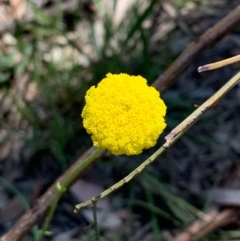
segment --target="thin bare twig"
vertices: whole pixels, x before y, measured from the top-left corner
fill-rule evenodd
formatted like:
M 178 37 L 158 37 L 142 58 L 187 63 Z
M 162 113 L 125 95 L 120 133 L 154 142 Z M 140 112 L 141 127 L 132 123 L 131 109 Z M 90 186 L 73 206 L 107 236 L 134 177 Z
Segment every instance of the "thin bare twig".
M 234 76 L 218 91 L 206 101 L 198 108 L 188 117 L 184 120 L 165 137 L 166 141 L 160 148 L 140 165 L 124 178 L 106 190 L 91 199 L 79 204 L 75 206 L 74 212 L 77 212 L 84 207 L 101 199 L 105 197 L 125 184 L 132 180 L 135 176 L 143 171 L 146 167 L 157 159 L 165 150 L 173 145 L 192 125 L 208 110 L 212 107 L 232 88 L 239 82 L 240 78 L 240 72 L 239 72 Z
M 176 79 L 192 62 L 194 58 L 195 58 L 205 50 L 211 46 L 222 38 L 228 33 L 236 26 L 240 23 L 240 5 L 239 5 L 227 15 L 223 19 L 216 23 L 213 27 L 208 29 L 205 33 L 202 34 L 197 42 L 191 42 L 180 56 L 166 69 L 164 73 L 157 78 L 153 84 L 154 87 L 161 91 L 165 89 L 171 85 Z
M 212 96 L 196 110 L 190 115 L 181 123 L 175 128 L 165 137 L 166 141 L 166 142 L 163 147 L 169 147 L 174 139 L 184 131 L 195 123 L 200 117 L 204 113 L 214 105 L 218 100 L 222 98 L 223 94 L 225 94 L 239 82 L 240 76 L 240 72 L 239 72 L 231 79 L 218 91 Z
M 202 72 L 212 70 L 226 66 L 237 62 L 240 61 L 240 55 L 235 55 L 237 56 L 234 56 L 230 58 L 229 58 L 216 62 L 204 65 L 205 66 L 201 66 L 198 68 L 198 72 Z

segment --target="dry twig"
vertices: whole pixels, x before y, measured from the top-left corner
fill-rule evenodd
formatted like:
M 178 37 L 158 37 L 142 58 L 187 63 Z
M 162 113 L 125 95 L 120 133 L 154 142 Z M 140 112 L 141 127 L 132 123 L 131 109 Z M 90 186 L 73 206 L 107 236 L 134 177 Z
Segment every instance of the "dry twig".
M 64 174 L 58 178 L 54 184 L 36 201 L 36 203 L 33 208 L 26 212 L 10 230 L 4 235 L 0 238 L 0 241 L 16 241 L 21 240 L 21 239 L 31 228 L 39 219 L 43 217 L 43 216 L 49 208 L 51 204 L 58 192 L 57 185 L 57 183 L 64 183 L 65 181 L 71 173 L 73 173 L 76 168 L 89 156 L 94 152 L 95 148 L 93 147 L 92 147 L 85 152 Z M 69 188 L 71 185 L 76 179 L 69 183 L 65 188 Z M 88 167 L 87 165 L 85 169 Z
M 171 241 L 192 241 L 200 238 L 204 236 L 217 228 L 224 226 L 228 224 L 233 223 L 237 221 L 239 217 L 239 212 L 232 208 L 233 209 L 228 208 L 230 209 L 225 209 L 222 211 L 218 211 L 215 209 L 210 210 L 209 212 L 204 215 L 201 220 L 197 220 L 181 233 L 176 236 L 175 238 L 171 239 Z
M 221 20 L 215 24 L 212 28 L 209 28 L 206 32 L 202 34 L 197 42 L 191 42 L 180 56 L 167 68 L 165 72 L 156 79 L 153 85 L 156 88 L 161 91 L 165 89 L 171 85 L 176 79 L 192 62 L 194 58 L 195 58 L 207 48 L 214 44 L 222 38 L 236 26 L 240 23 L 240 5 L 239 5 Z
M 198 68 L 198 72 L 202 72 L 212 70 L 226 66 L 237 62 L 240 61 L 240 55 L 236 55 L 236 56 L 230 58 L 224 59 L 224 60 L 213 63 L 207 64 L 203 66 L 201 66 Z
M 229 91 L 240 81 L 240 72 L 239 72 L 231 78 L 226 84 L 207 100 L 200 106 L 190 115 L 185 119 L 176 127 L 165 137 L 166 141 L 159 149 L 148 158 L 140 165 L 129 174 L 121 180 L 110 187 L 98 195 L 86 201 L 75 206 L 74 212 L 78 212 L 81 209 L 92 203 L 96 202 L 105 197 L 133 179 L 136 175 L 140 173 L 149 165 L 157 159 L 166 149 L 170 147 L 190 128 L 196 121 L 200 119 L 204 113 L 212 107 Z

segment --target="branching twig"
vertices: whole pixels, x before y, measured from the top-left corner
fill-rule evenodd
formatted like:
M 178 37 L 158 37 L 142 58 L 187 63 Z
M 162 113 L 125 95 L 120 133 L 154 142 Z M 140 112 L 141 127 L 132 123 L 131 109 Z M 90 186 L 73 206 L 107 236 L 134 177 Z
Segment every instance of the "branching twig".
M 207 48 L 211 46 L 222 38 L 236 26 L 240 23 L 240 4 L 234 9 L 230 13 L 217 23 L 211 28 L 209 28 L 206 32 L 202 34 L 197 42 L 191 42 L 180 56 L 167 68 L 165 72 L 156 79 L 153 85 L 156 88 L 161 91 L 171 85 L 182 72 L 184 70 L 191 64 L 194 58 L 195 58 Z
M 105 197 L 122 186 L 130 181 L 138 174 L 143 170 L 159 156 L 167 149 L 165 148 L 171 147 L 188 129 L 190 127 L 210 108 L 216 104 L 225 94 L 239 82 L 240 78 L 240 71 L 235 76 L 228 81 L 224 86 L 205 102 L 188 117 L 175 128 L 171 131 L 169 135 L 166 136 L 166 140 L 165 144 L 161 147 L 151 156 L 138 167 L 127 176 L 106 190 L 99 195 L 83 203 L 78 204 L 75 208 L 75 212 L 79 211 L 80 209 L 84 207 Z
M 215 103 L 219 100 L 232 88 L 237 84 L 240 78 L 240 72 L 239 72 L 231 79 L 218 91 L 212 96 L 196 110 L 190 115 L 181 123 L 175 128 L 165 137 L 166 141 L 166 143 L 162 146 L 167 147 L 169 147 L 176 138 L 178 135 L 182 135 L 182 132 L 184 132 L 198 120 L 206 110 L 210 109 Z
M 88 166 L 94 162 L 92 161 L 99 156 L 102 150 L 97 150 L 92 147 L 81 156 L 62 176 L 56 180 L 56 181 L 37 201 L 34 207 L 25 213 L 11 229 L 4 235 L 0 239 L 0 241 L 17 241 L 21 239 L 25 234 L 47 211 L 59 192 L 57 188 L 57 184 L 60 183 L 66 188 L 70 187 L 71 185 L 78 177 Z M 84 162 L 87 158 L 90 162 L 86 163 Z M 79 166 L 82 166 L 81 171 L 79 171 Z M 68 178 L 71 176 L 73 178 Z M 85 165 L 82 164 L 85 163 Z

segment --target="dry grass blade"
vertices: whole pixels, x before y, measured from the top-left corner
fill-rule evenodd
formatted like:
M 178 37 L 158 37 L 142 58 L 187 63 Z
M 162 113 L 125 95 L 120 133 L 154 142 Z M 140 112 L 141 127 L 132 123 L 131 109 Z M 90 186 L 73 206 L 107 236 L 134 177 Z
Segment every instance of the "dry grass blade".
M 205 66 L 201 66 L 198 68 L 198 72 L 202 72 L 211 70 L 223 67 L 234 63 L 240 61 L 240 55 L 236 55 L 236 56 L 230 58 L 224 59 L 224 60 L 209 64 L 203 65 Z

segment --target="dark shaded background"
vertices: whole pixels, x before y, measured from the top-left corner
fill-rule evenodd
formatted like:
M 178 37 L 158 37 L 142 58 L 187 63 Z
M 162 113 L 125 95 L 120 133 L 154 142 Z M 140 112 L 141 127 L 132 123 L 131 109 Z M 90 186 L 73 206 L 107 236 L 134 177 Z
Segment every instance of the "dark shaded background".
M 0 1 L 0 9 L 3 13 L 0 18 L 0 113 L 1 119 L 0 142 L 0 234 L 5 233 L 28 207 L 92 144 L 91 140 L 82 127 L 80 115 L 84 102 L 85 92 L 90 86 L 99 82 L 108 72 L 117 73 L 124 72 L 145 77 L 151 84 L 178 56 L 185 48 L 188 43 L 195 40 L 206 30 L 216 23 L 238 5 L 239 1 L 216 0 L 212 1 L 161 1 L 151 0 L 133 1 L 125 11 L 124 0 L 116 1 L 116 10 L 111 9 L 111 4 L 98 1 L 30 1 L 28 7 L 22 1 L 17 6 L 15 1 Z M 169 233 L 179 232 L 187 227 L 197 216 L 200 211 L 207 210 L 211 203 L 205 192 L 214 187 L 223 187 L 227 189 L 239 189 L 239 139 L 240 135 L 239 86 L 236 86 L 219 104 L 206 114 L 169 150 L 131 183 L 125 186 L 106 199 L 108 218 L 100 222 L 102 228 L 101 235 L 104 240 L 157 240 Z M 72 212 L 75 204 L 81 202 L 86 189 L 92 190 L 94 195 L 118 181 L 139 165 L 163 143 L 163 137 L 195 109 L 195 105 L 199 105 L 218 90 L 239 68 L 239 63 L 214 71 L 199 74 L 197 70 L 198 66 L 230 57 L 239 53 L 239 26 L 230 32 L 226 37 L 200 55 L 178 78 L 175 84 L 160 94 L 168 106 L 167 122 L 168 127 L 155 147 L 136 157 L 112 156 L 108 153 L 93 167 L 86 172 L 78 184 L 64 195 L 60 202 L 50 226 L 53 235 L 46 240 L 59 240 L 65 235 L 67 240 L 90 240 L 94 234 L 89 213 L 83 212 L 76 215 Z M 238 233 L 237 227 L 232 226 L 205 237 L 211 239 L 232 238 L 233 231 Z M 34 234 L 29 233 L 25 240 L 34 240 Z M 42 220 L 37 224 L 41 226 Z

